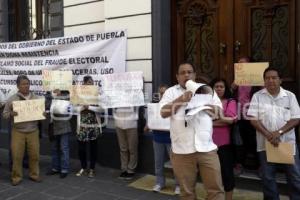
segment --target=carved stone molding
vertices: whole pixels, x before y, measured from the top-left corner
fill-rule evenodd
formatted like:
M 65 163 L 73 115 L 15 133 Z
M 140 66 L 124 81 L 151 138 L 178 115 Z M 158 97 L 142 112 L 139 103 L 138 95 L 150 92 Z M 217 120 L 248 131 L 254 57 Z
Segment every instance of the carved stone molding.
M 216 10 L 218 6 L 218 0 L 176 0 L 177 9 L 178 13 L 180 13 L 182 14 L 186 12 L 187 7 L 190 7 L 192 3 L 192 5 L 199 4 L 206 8 L 210 11 Z

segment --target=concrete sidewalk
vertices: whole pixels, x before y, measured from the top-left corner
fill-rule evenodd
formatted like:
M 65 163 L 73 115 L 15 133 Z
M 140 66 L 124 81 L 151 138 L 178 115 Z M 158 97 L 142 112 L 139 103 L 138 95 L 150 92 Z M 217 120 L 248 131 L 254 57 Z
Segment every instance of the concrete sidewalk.
M 42 183 L 37 183 L 33 182 L 28 179 L 28 170 L 24 169 L 24 175 L 23 182 L 17 186 L 11 186 L 10 179 L 10 173 L 8 169 L 8 151 L 5 149 L 0 149 L 0 161 L 2 164 L 0 168 L 0 200 L 59 200 L 63 199 L 74 200 L 149 200 L 172 200 L 179 199 L 179 197 L 174 195 L 167 195 L 139 189 L 127 186 L 131 183 L 144 176 L 146 174 L 137 174 L 137 178 L 131 181 L 126 181 L 118 179 L 120 171 L 115 169 L 100 167 L 102 166 L 96 165 L 96 178 L 80 177 L 76 177 L 75 174 L 80 168 L 80 164 L 78 160 L 71 160 L 71 171 L 65 179 L 60 179 L 59 175 L 49 176 L 45 175 L 49 168 L 51 161 L 49 156 L 41 156 L 40 161 L 41 176 L 43 180 Z M 234 195 L 234 200 L 245 200 L 262 199 L 262 193 L 256 191 L 236 189 Z M 203 193 L 202 185 L 197 191 Z M 281 199 L 289 199 L 286 197 L 281 197 Z M 152 185 L 147 188 L 152 187 Z
M 60 179 L 58 175 L 50 176 L 45 175 L 50 165 L 51 160 L 49 156 L 41 156 L 40 162 L 41 176 L 43 180 L 42 183 L 37 183 L 33 182 L 28 179 L 28 170 L 24 169 L 24 177 L 22 183 L 17 186 L 11 186 L 10 179 L 10 173 L 8 169 L 8 151 L 4 149 L 0 149 L 0 160 L 2 164 L 0 168 L 0 200 L 59 200 L 63 199 L 74 200 L 133 200 L 131 199 L 140 200 L 172 200 L 179 199 L 175 196 L 165 195 L 132 188 L 127 186 L 130 182 L 118 179 L 120 171 L 118 170 L 108 168 L 104 168 L 97 165 L 96 170 L 96 178 L 76 177 L 75 174 L 80 168 L 79 160 L 71 160 L 71 173 L 64 179 Z M 142 176 L 141 174 L 136 176 Z

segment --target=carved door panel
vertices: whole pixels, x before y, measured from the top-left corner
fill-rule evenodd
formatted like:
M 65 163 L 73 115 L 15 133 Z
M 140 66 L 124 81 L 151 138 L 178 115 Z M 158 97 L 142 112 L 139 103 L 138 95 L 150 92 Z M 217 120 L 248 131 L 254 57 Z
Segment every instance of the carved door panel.
M 300 90 L 300 81 L 298 80 L 300 64 L 296 62 L 297 45 L 296 38 L 297 34 L 296 25 L 299 21 L 296 17 L 296 9 L 299 9 L 299 3 L 294 0 L 189 0 L 172 0 L 172 59 L 173 79 L 176 83 L 175 75 L 178 64 L 184 61 L 189 61 L 195 64 L 198 77 L 203 74 L 211 79 L 217 77 L 225 78 L 229 83 L 233 81 L 233 63 L 237 61 L 240 56 L 250 56 L 253 60 L 258 62 L 265 61 L 271 61 L 272 65 L 279 68 L 283 73 L 283 86 L 292 91 L 298 94 Z
M 271 61 L 271 65 L 280 69 L 283 73 L 284 87 L 297 93 L 297 83 L 298 79 L 296 74 L 297 70 L 295 59 L 295 53 L 296 45 L 295 34 L 296 20 L 295 13 L 296 9 L 295 0 L 235 0 L 235 15 L 234 22 L 235 26 L 234 35 L 235 61 L 241 56 L 248 55 L 255 61 Z
M 228 48 L 228 44 L 232 43 L 233 29 L 232 30 L 233 14 L 233 1 L 215 0 L 172 0 L 172 18 L 173 22 L 172 27 L 172 58 L 173 80 L 176 81 L 175 76 L 178 64 L 184 61 L 188 61 L 195 64 L 197 76 L 199 80 L 202 75 L 211 79 L 219 76 L 226 77 L 228 62 L 232 62 L 233 59 L 232 48 Z

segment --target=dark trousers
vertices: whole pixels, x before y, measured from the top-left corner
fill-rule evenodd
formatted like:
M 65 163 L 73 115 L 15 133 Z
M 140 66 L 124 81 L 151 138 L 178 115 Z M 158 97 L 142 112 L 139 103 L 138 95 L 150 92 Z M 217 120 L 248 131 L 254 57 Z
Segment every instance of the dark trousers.
M 245 166 L 250 169 L 257 169 L 259 165 L 258 157 L 256 149 L 257 144 L 256 141 L 256 132 L 249 120 L 239 120 L 238 123 L 240 131 L 241 136 L 243 141 L 243 145 L 242 146 L 238 146 L 238 149 L 239 153 L 237 153 L 237 161 Z
M 97 156 L 97 140 L 91 140 L 88 142 L 78 141 L 78 149 L 79 157 L 81 164 L 81 168 L 86 169 L 87 169 L 87 145 L 89 142 L 89 146 L 90 164 L 90 169 L 94 169 L 95 167 Z
M 267 162 L 266 153 L 265 151 L 259 152 L 259 157 L 261 165 L 262 177 L 264 200 L 280 200 L 278 188 L 276 181 L 276 174 L 277 168 L 278 166 L 282 167 L 285 171 L 287 177 L 287 181 L 289 190 L 289 196 L 290 200 L 300 200 L 300 166 L 299 153 L 297 149 L 296 151 L 296 155 L 294 156 L 295 160 L 295 163 L 290 165 L 288 164 L 281 164 L 271 163 Z

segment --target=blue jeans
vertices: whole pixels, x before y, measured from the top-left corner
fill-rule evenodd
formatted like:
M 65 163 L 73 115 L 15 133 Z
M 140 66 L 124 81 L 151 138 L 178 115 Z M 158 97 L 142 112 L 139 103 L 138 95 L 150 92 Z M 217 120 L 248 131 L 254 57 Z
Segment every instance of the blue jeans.
M 170 155 L 171 148 L 171 144 L 165 143 L 160 143 L 153 141 L 153 145 L 155 162 L 155 166 L 156 184 L 157 184 L 163 187 L 165 186 L 164 166 L 165 161 L 166 160 L 166 156 L 164 155 Z M 177 186 L 178 184 L 175 178 L 175 182 Z
M 267 162 L 266 153 L 265 151 L 259 152 L 258 153 L 261 167 L 263 188 L 264 200 L 280 200 L 276 182 L 276 167 L 281 166 L 283 166 L 287 177 L 287 179 L 289 190 L 289 196 L 291 200 L 300 200 L 300 168 L 299 153 L 296 146 L 296 149 L 295 162 L 293 165 L 283 164 L 269 163 Z
M 67 134 L 59 135 L 55 136 L 55 138 L 51 145 L 52 165 L 52 170 L 54 171 L 58 171 L 62 173 L 68 173 L 69 171 L 69 133 L 65 133 Z

